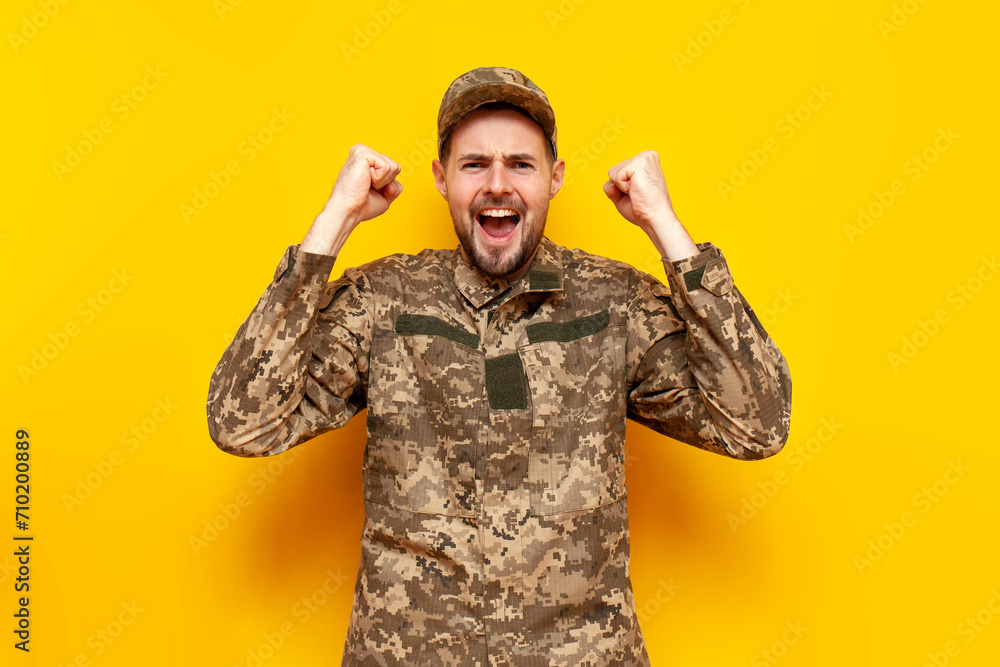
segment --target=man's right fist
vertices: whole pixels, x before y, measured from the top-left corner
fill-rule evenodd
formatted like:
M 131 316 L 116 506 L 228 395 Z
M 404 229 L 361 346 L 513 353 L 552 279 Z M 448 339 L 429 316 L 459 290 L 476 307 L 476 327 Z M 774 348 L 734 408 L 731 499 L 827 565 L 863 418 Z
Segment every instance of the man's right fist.
M 396 179 L 401 167 L 389 158 L 362 144 L 355 144 L 349 150 L 348 158 L 337 177 L 332 193 L 326 207 L 342 213 L 352 223 L 352 227 L 359 222 L 371 219 L 383 214 L 402 191 L 402 186 Z
M 348 158 L 338 175 L 331 194 L 321 213 L 317 216 L 299 248 L 304 251 L 320 254 L 336 255 L 352 231 L 359 223 L 382 215 L 402 191 L 402 186 L 396 178 L 400 171 L 400 166 L 394 161 L 362 144 L 355 144 L 349 150 Z

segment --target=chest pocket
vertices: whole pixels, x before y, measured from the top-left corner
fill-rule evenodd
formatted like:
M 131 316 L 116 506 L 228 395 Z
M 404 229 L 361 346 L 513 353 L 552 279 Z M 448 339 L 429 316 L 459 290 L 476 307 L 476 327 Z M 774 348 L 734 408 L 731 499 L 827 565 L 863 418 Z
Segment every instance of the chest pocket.
M 626 399 L 623 387 L 625 371 L 624 326 L 610 324 L 609 311 L 605 311 L 564 323 L 540 323 L 527 326 L 526 340 L 519 349 L 530 389 L 532 410 L 532 430 L 528 469 L 528 479 L 530 510 L 533 515 L 547 515 L 595 508 L 623 498 L 626 494 L 623 451 L 626 410 Z
M 373 337 L 368 395 L 368 438 L 363 469 L 365 499 L 409 511 L 454 516 L 476 516 L 475 443 L 483 416 L 483 374 L 484 356 L 480 349 L 479 336 L 435 316 L 403 314 L 396 318 L 394 329 L 376 332 Z

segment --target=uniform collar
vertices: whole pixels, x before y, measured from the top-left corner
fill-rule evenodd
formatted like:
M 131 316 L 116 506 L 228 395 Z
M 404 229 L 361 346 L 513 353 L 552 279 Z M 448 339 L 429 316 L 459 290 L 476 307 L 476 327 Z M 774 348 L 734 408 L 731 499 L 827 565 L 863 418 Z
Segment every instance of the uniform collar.
M 543 235 L 528 270 L 522 278 L 513 284 L 503 279 L 490 277 L 464 259 L 460 244 L 454 251 L 453 258 L 455 282 L 460 292 L 477 309 L 481 307 L 506 291 L 510 288 L 509 296 L 525 292 L 558 291 L 563 290 L 563 271 L 562 258 L 557 246 Z

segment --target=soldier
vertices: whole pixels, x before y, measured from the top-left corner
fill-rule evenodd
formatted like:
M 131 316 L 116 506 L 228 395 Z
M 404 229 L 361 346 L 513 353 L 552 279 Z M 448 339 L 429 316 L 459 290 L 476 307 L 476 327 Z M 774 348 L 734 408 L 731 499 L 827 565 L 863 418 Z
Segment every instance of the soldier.
M 565 162 L 558 156 L 554 113 L 544 92 L 517 70 L 491 67 L 469 71 L 450 84 L 439 109 L 435 184 L 447 202 L 460 244 L 454 249 L 392 255 L 343 272 L 342 278 L 328 282 L 337 254 L 356 225 L 384 213 L 401 194 L 398 163 L 364 145 L 353 145 L 326 204 L 300 245 L 288 246 L 265 292 L 225 352 L 211 378 L 207 406 L 210 437 L 224 451 L 245 457 L 272 456 L 342 425 L 366 407 L 368 441 L 362 470 L 365 514 L 362 552 L 342 664 L 549 665 L 646 665 L 648 661 L 629 578 L 628 514 L 623 452 L 626 417 L 685 443 L 733 458 L 756 461 L 779 452 L 789 435 L 791 385 L 786 361 L 736 287 L 723 254 L 709 242 L 695 244 L 674 214 L 656 152 L 647 151 L 611 167 L 604 191 L 622 216 L 645 231 L 663 259 L 669 287 L 627 264 L 555 244 L 543 235 L 549 202 L 562 186 Z

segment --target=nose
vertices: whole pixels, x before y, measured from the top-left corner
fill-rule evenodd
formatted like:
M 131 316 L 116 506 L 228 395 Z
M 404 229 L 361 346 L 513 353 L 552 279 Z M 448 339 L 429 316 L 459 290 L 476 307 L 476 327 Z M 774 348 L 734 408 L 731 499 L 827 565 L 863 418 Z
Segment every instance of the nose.
M 506 165 L 500 160 L 496 160 L 490 163 L 489 171 L 486 175 L 486 181 L 484 187 L 484 193 L 494 195 L 508 195 L 512 193 L 513 189 L 511 181 L 507 172 Z

